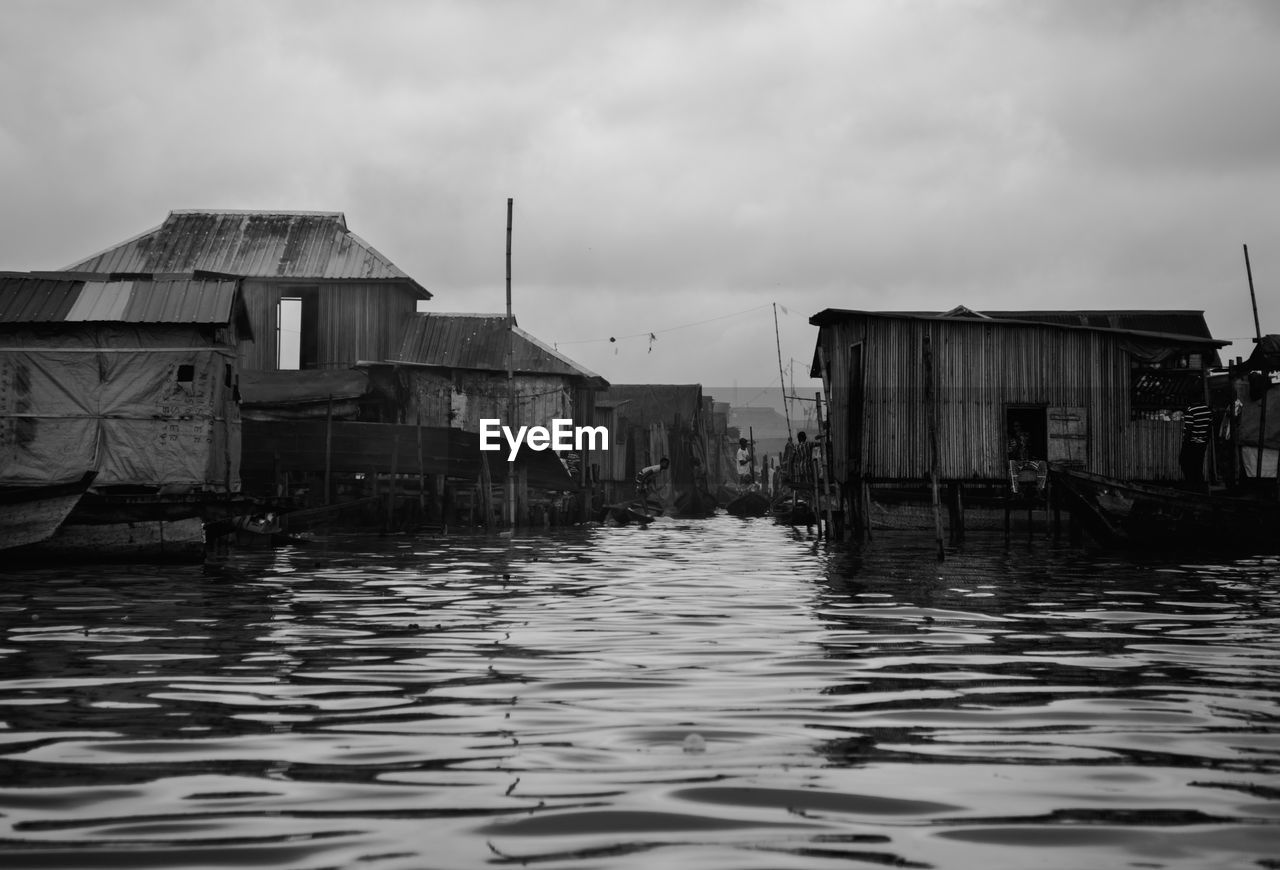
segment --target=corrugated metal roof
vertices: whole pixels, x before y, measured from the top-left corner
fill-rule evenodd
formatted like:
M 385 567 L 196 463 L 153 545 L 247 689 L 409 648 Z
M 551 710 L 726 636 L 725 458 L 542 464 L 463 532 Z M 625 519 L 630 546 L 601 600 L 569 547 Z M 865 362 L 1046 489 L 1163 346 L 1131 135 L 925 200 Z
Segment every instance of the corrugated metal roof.
M 1127 332 L 1140 335 L 1195 339 L 1204 344 L 1225 345 L 1231 343 L 1213 339 L 1202 311 L 1184 310 L 1090 310 L 1068 311 L 973 311 L 962 306 L 947 313 L 926 312 L 826 309 L 810 317 L 810 324 L 819 326 L 852 317 L 866 316 L 911 319 L 975 318 L 1089 329 L 1100 329 Z
M 233 279 L 183 278 L 111 280 L 109 275 L 87 280 L 84 275 L 73 278 L 45 273 L 39 276 L 20 273 L 0 273 L 0 323 L 70 322 L 184 323 L 226 324 L 234 317 L 239 280 Z
M 66 321 L 116 321 L 123 320 L 122 315 L 130 300 L 134 281 L 106 281 L 104 282 L 87 282 L 82 285 L 78 298 L 66 316 Z
M 1193 336 L 1204 338 L 1212 338 L 1202 311 L 1184 310 L 1082 310 L 1078 311 L 984 311 L 980 313 L 992 319 L 1014 320 L 1109 329 Z
M 83 282 L 71 280 L 60 280 L 34 277 L 23 273 L 0 273 L 0 323 L 62 322 L 78 298 Z
M 182 211 L 171 211 L 162 225 L 67 267 L 67 271 L 86 271 L 102 273 L 164 273 L 205 271 L 245 277 L 311 280 L 358 280 L 403 282 L 422 298 L 429 299 L 431 294 L 365 241 L 348 230 L 344 214 L 336 212 Z
M 406 323 L 395 362 L 451 368 L 506 372 L 508 343 L 505 315 L 483 314 L 430 313 L 419 314 Z M 575 363 L 515 325 L 513 331 L 515 338 L 512 348 L 512 370 L 523 373 L 555 374 L 603 381 L 599 376 Z

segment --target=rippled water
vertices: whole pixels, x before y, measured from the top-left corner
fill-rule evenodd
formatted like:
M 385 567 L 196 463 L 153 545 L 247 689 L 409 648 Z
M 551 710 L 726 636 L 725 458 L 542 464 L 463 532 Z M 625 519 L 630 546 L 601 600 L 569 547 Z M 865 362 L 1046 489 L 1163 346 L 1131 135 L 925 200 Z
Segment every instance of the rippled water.
M 660 520 L 648 529 L 578 530 L 526 538 L 328 539 L 293 550 L 239 554 L 221 568 L 32 569 L 0 576 L 0 859 L 3 867 L 544 868 L 824 868 L 886 865 L 941 868 L 1280 867 L 1280 559 L 1262 558 L 1216 564 L 1138 563 L 1091 555 L 1041 540 L 976 539 L 938 564 L 926 535 L 883 535 L 859 548 L 830 551 L 769 522 L 720 517 L 709 521 Z

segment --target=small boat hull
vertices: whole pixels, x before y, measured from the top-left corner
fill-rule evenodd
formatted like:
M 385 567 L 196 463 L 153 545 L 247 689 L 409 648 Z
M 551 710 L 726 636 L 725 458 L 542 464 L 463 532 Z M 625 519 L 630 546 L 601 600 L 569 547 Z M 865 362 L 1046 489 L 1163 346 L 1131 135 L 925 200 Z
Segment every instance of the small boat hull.
M 0 489 L 0 551 L 40 543 L 50 539 L 75 508 L 95 477 L 96 472 L 87 472 L 77 480 L 39 486 L 7 486 Z
M 762 517 L 769 513 L 771 506 L 769 499 L 760 492 L 749 490 L 734 498 L 726 507 L 728 513 L 740 517 Z
M 1170 487 L 1121 480 L 1077 470 L 1053 469 L 1054 489 L 1065 494 L 1067 503 L 1104 543 L 1122 546 L 1225 550 L 1280 549 L 1280 502 L 1202 493 Z

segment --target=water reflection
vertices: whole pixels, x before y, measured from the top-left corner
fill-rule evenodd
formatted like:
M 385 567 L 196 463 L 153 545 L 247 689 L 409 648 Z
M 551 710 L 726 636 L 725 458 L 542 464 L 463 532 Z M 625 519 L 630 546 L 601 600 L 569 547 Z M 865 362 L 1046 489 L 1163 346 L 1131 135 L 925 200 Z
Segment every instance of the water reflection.
M 723 517 L 703 522 L 660 521 L 648 529 L 582 530 L 516 539 L 330 539 L 309 547 L 239 555 L 218 568 L 106 568 L 83 572 L 29 570 L 0 579 L 0 856 L 9 867 L 472 867 L 535 864 L 551 867 L 826 867 L 834 861 L 919 867 L 1252 866 L 1280 853 L 1280 738 L 1276 738 L 1280 563 L 1270 557 L 1216 565 L 1120 561 L 1040 541 L 975 540 L 939 564 L 927 539 L 887 535 L 858 548 L 830 552 L 772 523 Z

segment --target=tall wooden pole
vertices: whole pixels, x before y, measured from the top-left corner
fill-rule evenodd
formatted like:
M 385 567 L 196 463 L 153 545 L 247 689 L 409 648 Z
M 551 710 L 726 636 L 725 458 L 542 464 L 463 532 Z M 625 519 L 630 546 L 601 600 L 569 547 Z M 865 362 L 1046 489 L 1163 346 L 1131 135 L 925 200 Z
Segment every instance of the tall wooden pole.
M 1261 338 L 1261 332 L 1256 300 L 1247 245 L 1246 243 L 1243 248 L 1252 306 L 1252 310 L 1255 323 L 1255 343 L 1260 342 Z
M 511 284 L 512 272 L 511 263 L 512 239 L 513 198 L 507 199 L 506 250 L 506 318 L 507 346 L 506 350 L 508 407 L 508 425 L 514 427 L 518 425 L 516 421 L 513 370 L 514 336 L 514 321 L 512 311 L 512 299 Z M 515 490 L 516 474 L 514 459 L 509 459 L 507 471 L 507 510 L 506 523 L 509 528 L 515 528 L 516 506 Z
M 1264 383 L 1265 387 L 1261 398 L 1259 428 L 1255 474 L 1255 480 L 1260 483 L 1262 475 L 1267 412 L 1267 394 L 1270 383 L 1270 372 L 1266 372 Z M 1255 344 L 1260 344 L 1262 336 L 1257 308 L 1256 297 L 1247 245 L 1246 243 L 1243 248 L 1252 307 L 1255 324 Z M 1280 462 L 1276 468 L 1280 476 Z
M 786 388 L 786 383 L 782 363 L 780 344 L 780 336 L 777 315 L 777 303 L 773 303 L 773 312 L 775 324 L 775 340 L 776 344 L 780 378 L 780 388 L 783 394 L 783 398 L 784 416 L 786 420 L 788 436 L 790 442 L 792 435 L 789 413 L 788 397 L 785 392 Z

